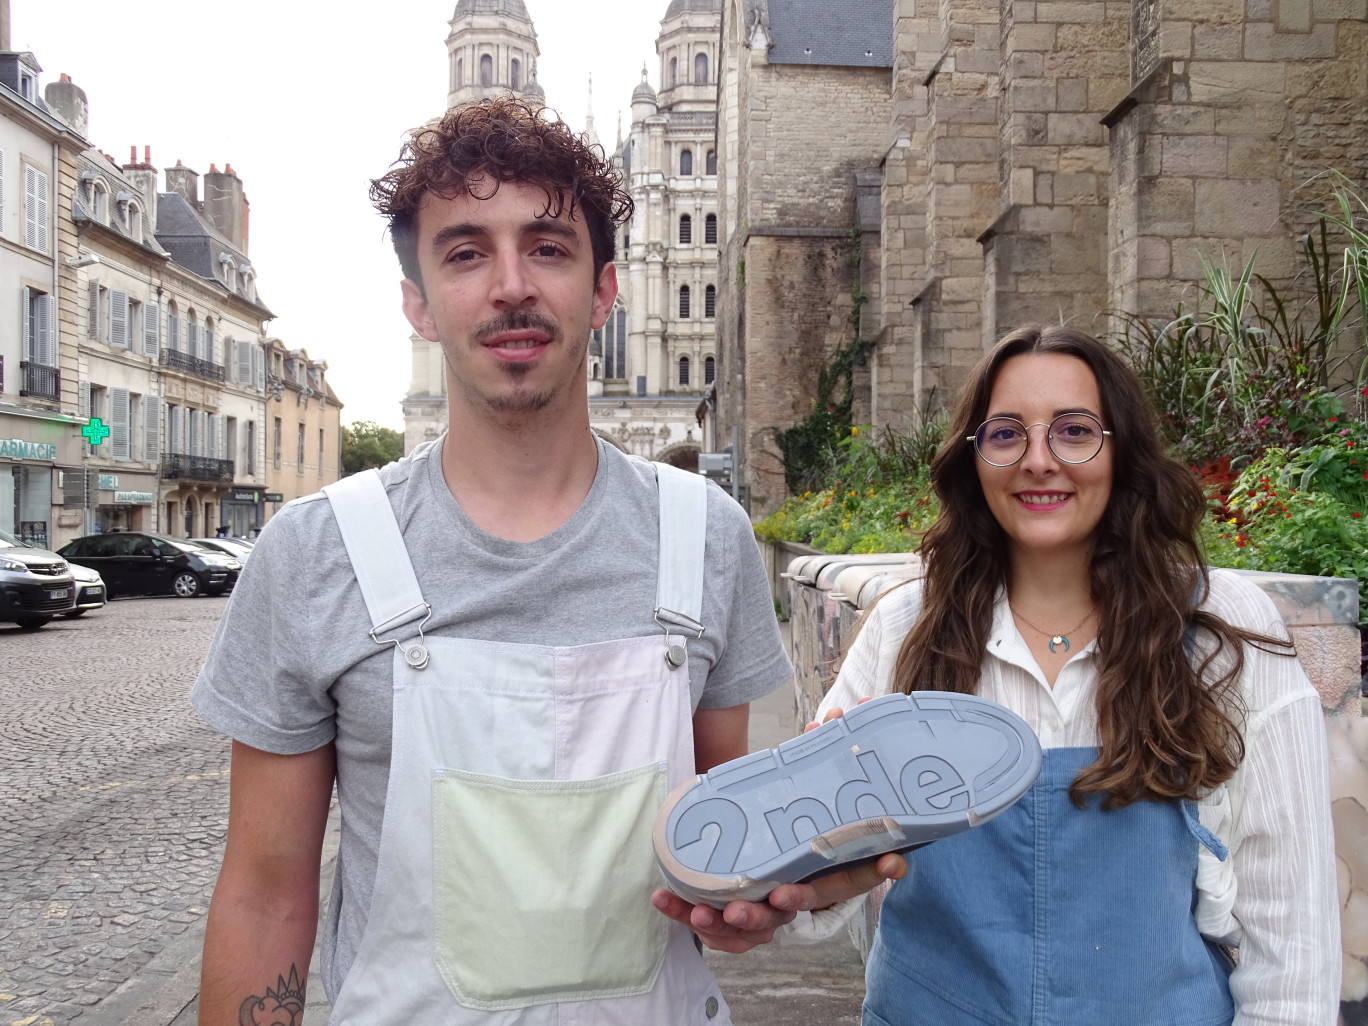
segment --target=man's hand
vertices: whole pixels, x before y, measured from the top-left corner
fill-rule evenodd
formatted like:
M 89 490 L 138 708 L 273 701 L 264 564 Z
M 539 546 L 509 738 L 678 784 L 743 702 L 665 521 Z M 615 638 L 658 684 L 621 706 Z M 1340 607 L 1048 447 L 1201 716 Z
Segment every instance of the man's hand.
M 776 929 L 793 920 L 799 911 L 819 910 L 867 892 L 886 880 L 903 878 L 908 867 L 902 855 L 887 853 L 873 863 L 837 871 L 803 884 L 784 884 L 775 888 L 764 902 L 733 901 L 720 911 L 707 905 L 693 905 L 667 890 L 657 890 L 652 897 L 652 904 L 666 916 L 690 928 L 709 948 L 734 953 L 741 953 L 772 940 Z

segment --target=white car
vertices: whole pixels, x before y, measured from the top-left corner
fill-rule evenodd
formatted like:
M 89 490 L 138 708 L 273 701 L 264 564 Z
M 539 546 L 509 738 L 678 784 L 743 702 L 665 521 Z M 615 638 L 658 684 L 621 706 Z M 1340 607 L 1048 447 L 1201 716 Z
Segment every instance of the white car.
M 76 564 L 69 564 L 69 570 L 74 581 L 76 592 L 76 603 L 74 608 L 62 614 L 68 618 L 74 618 L 82 615 L 89 610 L 102 608 L 107 603 L 107 590 L 104 582 L 98 571 Z

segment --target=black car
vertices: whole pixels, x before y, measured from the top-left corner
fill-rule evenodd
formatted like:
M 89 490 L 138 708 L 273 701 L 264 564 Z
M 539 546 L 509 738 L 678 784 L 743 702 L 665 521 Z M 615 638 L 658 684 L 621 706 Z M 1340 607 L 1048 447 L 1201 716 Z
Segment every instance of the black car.
M 222 594 L 240 570 L 240 564 L 233 558 L 206 550 L 186 540 L 163 535 L 132 532 L 117 532 L 81 537 L 67 544 L 59 552 L 67 561 L 97 570 L 105 582 L 107 595 L 152 594 L 172 593 L 182 597 Z

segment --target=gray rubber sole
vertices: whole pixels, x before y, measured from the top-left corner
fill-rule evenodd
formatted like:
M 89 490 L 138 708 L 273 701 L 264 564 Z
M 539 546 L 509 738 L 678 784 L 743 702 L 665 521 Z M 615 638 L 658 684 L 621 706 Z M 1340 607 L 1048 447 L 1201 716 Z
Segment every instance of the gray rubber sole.
M 891 851 L 905 851 L 976 827 L 1008 808 L 1031 787 L 1043 763 L 1038 739 L 1024 721 L 1000 705 L 977 696 L 940 692 L 887 695 L 856 707 L 816 729 L 779 746 L 728 762 L 675 788 L 656 818 L 654 836 L 655 854 L 671 890 L 690 901 L 722 907 L 731 899 L 760 900 L 779 884 L 803 881 Z

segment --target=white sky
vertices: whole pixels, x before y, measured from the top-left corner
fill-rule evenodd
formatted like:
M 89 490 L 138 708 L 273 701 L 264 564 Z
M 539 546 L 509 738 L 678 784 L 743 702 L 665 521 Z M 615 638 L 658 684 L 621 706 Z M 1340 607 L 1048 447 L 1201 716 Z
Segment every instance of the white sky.
M 90 104 L 89 141 L 125 164 L 131 146 L 152 146 L 152 163 L 160 170 L 179 161 L 201 173 L 229 162 L 242 180 L 251 205 L 249 256 L 257 271 L 261 298 L 277 315 L 266 331 L 328 363 L 328 380 L 344 404 L 343 421 L 367 420 L 402 429 L 400 401 L 410 382 L 409 327 L 399 310 L 399 267 L 367 196 L 368 183 L 396 158 L 406 129 L 442 113 L 447 89 L 446 35 L 456 0 L 386 0 L 366 19 L 345 14 L 347 7 L 288 0 L 239 0 L 234 4 L 111 5 L 105 0 L 11 0 L 11 46 L 33 52 L 43 69 L 40 87 L 66 73 L 86 92 Z M 525 0 L 542 51 L 537 73 L 549 102 L 576 131 L 583 128 L 591 73 L 596 134 L 610 148 L 616 138 L 618 114 L 630 125 L 630 97 L 645 61 L 653 88 L 659 85 L 654 41 L 669 0 Z

